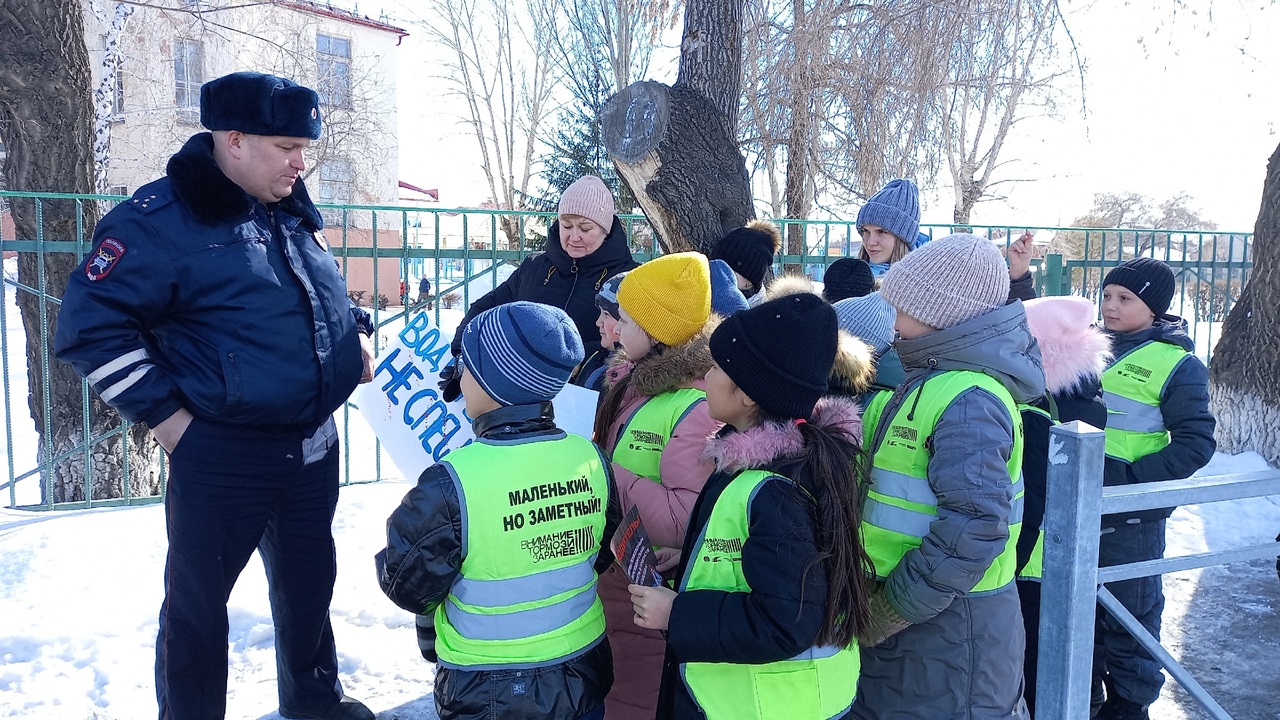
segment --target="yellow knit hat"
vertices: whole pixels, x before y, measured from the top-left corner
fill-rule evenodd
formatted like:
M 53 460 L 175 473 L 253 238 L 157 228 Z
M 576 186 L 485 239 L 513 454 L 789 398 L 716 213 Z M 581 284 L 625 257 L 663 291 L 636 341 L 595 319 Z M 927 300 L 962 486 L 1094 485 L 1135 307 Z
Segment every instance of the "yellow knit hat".
M 674 346 L 684 344 L 701 330 L 709 318 L 711 307 L 711 289 L 709 265 L 707 258 L 702 253 L 686 252 L 663 256 L 650 261 L 627 273 L 618 291 L 619 304 L 647 334 L 664 345 Z

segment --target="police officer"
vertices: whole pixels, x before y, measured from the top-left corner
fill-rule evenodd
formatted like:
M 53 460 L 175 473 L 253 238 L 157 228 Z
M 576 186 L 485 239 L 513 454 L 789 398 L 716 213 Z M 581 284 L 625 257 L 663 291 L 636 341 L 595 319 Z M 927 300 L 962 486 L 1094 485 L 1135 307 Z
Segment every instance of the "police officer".
M 98 223 L 93 250 L 68 281 L 55 340 L 57 356 L 87 378 L 100 397 L 130 421 L 146 423 L 171 459 L 166 515 L 169 546 L 157 644 L 156 680 L 160 720 L 216 719 L 225 716 L 227 680 L 227 597 L 254 549 L 259 549 L 268 578 L 275 634 L 280 712 L 286 719 L 373 720 L 373 712 L 342 694 L 328 609 L 337 567 L 331 525 L 338 493 L 338 438 L 332 417 L 358 383 L 372 379 L 369 317 L 349 303 L 342 278 L 322 232 L 322 221 L 301 180 L 303 152 L 322 132 L 317 93 L 286 79 L 258 73 L 235 73 L 206 83 L 201 90 L 201 123 L 211 131 L 194 135 L 168 163 L 166 176 L 143 187 Z

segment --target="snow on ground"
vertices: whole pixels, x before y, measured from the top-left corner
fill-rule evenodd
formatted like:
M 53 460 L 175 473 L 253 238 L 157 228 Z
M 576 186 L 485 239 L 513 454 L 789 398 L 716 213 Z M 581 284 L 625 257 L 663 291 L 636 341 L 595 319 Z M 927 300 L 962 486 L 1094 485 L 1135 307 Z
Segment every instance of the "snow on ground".
M 131 508 L 52 512 L 0 511 L 0 717 L 39 718 L 43 720 L 130 720 L 155 716 L 153 666 L 165 551 L 163 507 L 156 505 Z M 382 546 L 385 520 L 409 486 L 386 456 L 381 461 L 382 482 L 355 484 L 342 488 L 334 525 L 340 567 L 331 609 L 344 689 L 376 710 L 380 720 L 434 720 L 433 670 L 418 654 L 411 615 L 393 606 L 375 586 L 372 556 Z M 1165 643 L 1237 719 L 1280 719 L 1280 674 L 1274 670 L 1280 651 L 1280 587 L 1270 560 L 1166 575 Z M 272 626 L 262 566 L 256 555 L 245 569 L 230 601 L 228 719 L 277 720 Z M 1272 539 L 1280 528 L 1280 495 L 1272 497 L 1178 508 L 1168 526 L 1169 555 L 1242 546 Z M 23 401 L 27 381 L 21 371 L 9 373 L 13 433 L 0 433 L 20 474 L 34 464 L 35 437 Z M 346 463 L 352 480 L 359 483 L 377 477 L 374 437 L 357 413 L 350 412 Z M 1206 716 L 1170 681 L 1151 715 L 1162 720 L 1197 720 Z M 1253 452 L 1235 456 L 1217 455 L 1201 476 L 1265 469 L 1265 461 Z M 22 334 L 9 289 L 5 296 L 10 365 L 21 363 Z M 451 330 L 463 316 L 461 310 L 441 311 L 439 325 Z M 398 330 L 393 322 L 383 329 L 386 337 Z

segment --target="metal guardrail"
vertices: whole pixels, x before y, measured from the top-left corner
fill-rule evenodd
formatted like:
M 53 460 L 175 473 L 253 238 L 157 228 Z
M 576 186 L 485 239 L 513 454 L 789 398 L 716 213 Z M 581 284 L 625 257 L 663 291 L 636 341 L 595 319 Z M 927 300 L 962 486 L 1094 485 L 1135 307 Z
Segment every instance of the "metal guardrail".
M 431 280 L 434 318 L 439 325 L 446 300 L 463 309 L 480 293 L 499 283 L 504 266 L 512 266 L 542 247 L 553 213 L 368 205 L 321 205 L 331 225 L 326 232 L 334 253 L 341 261 L 350 285 L 365 283 L 375 324 L 382 329 L 403 321 L 406 312 L 394 298 L 417 296 L 417 281 L 424 276 Z M 1033 261 L 1040 294 L 1078 293 L 1096 297 L 1101 292 L 1088 283 L 1135 250 L 1163 258 L 1183 271 L 1183 287 L 1193 284 L 1197 296 L 1207 293 L 1210 309 L 1225 313 L 1248 274 L 1251 234 L 1133 229 L 1102 229 L 1000 225 L 958 227 L 925 224 L 921 231 L 936 237 L 961 229 L 1007 244 L 1026 231 L 1070 239 L 1085 259 L 1065 259 L 1057 253 Z M 15 238 L 10 225 L 0 222 L 0 248 L 4 253 L 69 254 L 78 259 L 90 250 L 91 231 L 83 220 L 86 203 L 99 202 L 104 209 L 127 198 L 119 196 L 0 191 L 0 221 L 13 203 L 33 203 L 36 217 L 55 211 L 66 213 L 67 201 L 73 204 L 75 234 L 69 237 L 44 237 L 44 224 L 38 221 L 36 238 Z M 803 238 L 798 253 L 784 251 L 775 260 L 775 271 L 798 266 L 819 280 L 828 263 L 857 252 L 859 240 L 854 221 L 777 219 L 784 236 L 796 234 Z M 6 314 L 0 313 L 0 370 L 5 398 L 5 439 L 12 450 L 14 423 L 25 422 L 26 413 L 13 412 L 25 399 L 13 395 L 25 370 L 26 349 L 11 347 Z M 42 274 L 28 283 L 6 277 L 0 290 L 0 300 L 7 309 L 17 294 L 43 298 L 44 329 L 61 298 Z M 18 483 L 38 483 L 57 459 L 46 453 L 30 466 L 17 467 L 10 451 L 6 477 L 0 475 L 0 493 L 8 507 L 18 506 L 15 490 Z M 652 230 L 643 216 L 622 215 L 636 260 L 647 260 L 658 252 Z M 86 458 L 86 487 L 92 476 L 91 448 L 103 438 L 89 436 L 87 409 L 80 448 Z M 33 389 L 47 419 L 53 399 L 48 387 Z M 343 471 L 343 483 L 370 479 L 352 469 L 348 454 Z M 57 507 L 82 507 L 120 504 L 118 500 L 91 500 Z M 46 367 L 57 361 L 44 351 L 32 360 Z M 1192 323 L 1193 337 L 1202 323 L 1211 331 L 1212 319 Z M 126 497 L 126 503 L 151 502 L 159 498 Z M 378 452 L 372 481 L 383 476 Z M 1218 248 L 1218 238 L 1227 236 L 1226 249 Z M 378 296 L 387 296 L 387 307 L 379 307 Z M 350 437 L 344 426 L 343 444 L 349 446 Z M 56 505 L 45 501 L 38 506 L 50 510 Z M 128 424 L 110 433 L 127 432 Z M 83 385 L 82 398 L 91 391 Z
M 1101 515 L 1274 495 L 1280 485 L 1280 469 L 1183 480 L 1104 488 L 1102 484 L 1106 433 L 1079 421 L 1057 426 L 1051 430 L 1046 506 L 1043 525 L 1045 533 L 1035 717 L 1039 720 L 1076 720 L 1089 716 L 1096 606 L 1100 604 L 1139 642 L 1214 720 L 1231 720 L 1231 716 L 1159 642 L 1105 589 L 1105 583 L 1264 558 L 1280 556 L 1280 543 L 1276 542 L 1098 568 L 1099 526 Z

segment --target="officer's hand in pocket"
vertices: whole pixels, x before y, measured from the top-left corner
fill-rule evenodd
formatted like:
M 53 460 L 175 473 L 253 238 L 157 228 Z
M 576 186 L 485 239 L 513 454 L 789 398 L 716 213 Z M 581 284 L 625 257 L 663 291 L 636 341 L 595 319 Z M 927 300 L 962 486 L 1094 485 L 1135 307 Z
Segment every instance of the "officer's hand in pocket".
M 179 408 L 176 412 L 152 429 L 152 434 L 165 451 L 171 454 L 183 437 L 193 419 L 192 414 L 184 408 Z

